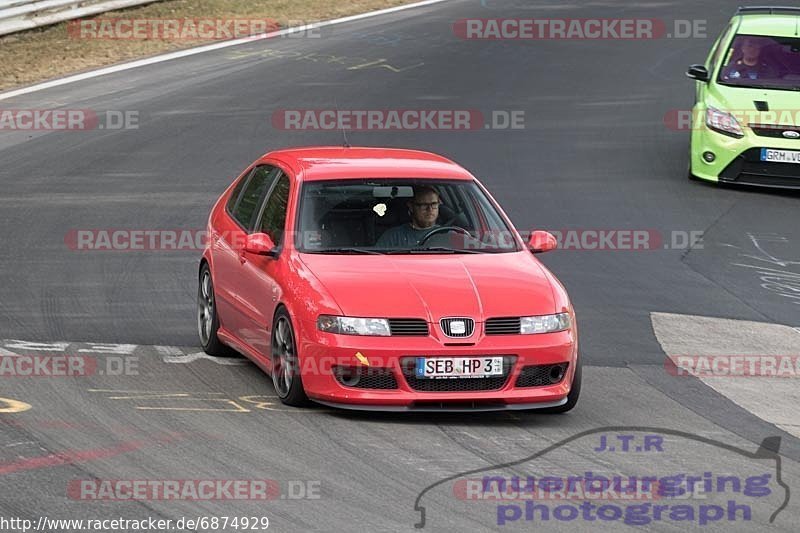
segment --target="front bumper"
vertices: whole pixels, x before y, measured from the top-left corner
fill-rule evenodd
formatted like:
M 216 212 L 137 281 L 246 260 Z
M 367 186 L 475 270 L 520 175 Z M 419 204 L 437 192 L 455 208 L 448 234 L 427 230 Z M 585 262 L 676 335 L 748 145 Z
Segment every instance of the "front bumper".
M 432 336 L 418 337 L 375 337 L 339 335 L 318 332 L 312 324 L 304 324 L 304 334 L 299 336 L 298 347 L 303 385 L 308 396 L 317 402 L 338 407 L 395 411 L 418 410 L 459 411 L 545 408 L 563 405 L 569 393 L 577 363 L 578 348 L 575 330 L 535 335 L 506 335 L 486 336 L 477 332 L 472 342 L 444 342 Z M 408 365 L 414 357 L 433 357 L 504 356 L 504 375 L 498 378 L 464 378 L 422 381 L 415 379 Z M 343 370 L 360 372 L 359 376 L 368 376 L 370 380 L 343 380 L 340 375 Z M 564 370 L 556 383 L 548 382 L 549 376 L 558 377 L 558 367 Z M 367 381 L 372 388 L 362 388 Z
M 694 176 L 706 180 L 727 183 L 778 188 L 800 189 L 800 164 L 765 162 L 760 161 L 761 149 L 766 148 L 785 150 L 800 151 L 800 140 L 757 135 L 750 126 L 743 126 L 744 137 L 740 139 L 733 138 L 709 129 L 699 119 L 692 129 L 690 154 L 691 160 L 691 171 Z M 707 151 L 713 152 L 717 158 L 710 164 L 703 159 L 702 154 Z M 694 113 L 699 117 L 704 117 L 704 113 Z

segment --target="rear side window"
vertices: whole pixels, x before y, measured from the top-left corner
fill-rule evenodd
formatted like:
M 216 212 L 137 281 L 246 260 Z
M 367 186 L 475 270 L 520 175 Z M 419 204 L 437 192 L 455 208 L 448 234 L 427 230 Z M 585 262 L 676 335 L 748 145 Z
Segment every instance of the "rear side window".
M 256 231 L 268 234 L 272 239 L 277 247 L 281 244 L 283 236 L 287 214 L 290 186 L 289 178 L 286 175 L 282 175 L 274 187 L 266 204 L 260 222 Z
M 227 204 L 227 209 L 230 214 L 234 211 L 237 202 L 245 185 L 246 185 L 249 179 L 252 174 L 252 169 L 239 181 L 232 192 Z
M 256 213 L 272 183 L 280 172 L 278 168 L 267 165 L 263 165 L 256 168 L 253 172 L 233 209 L 230 212 L 231 216 L 241 224 L 244 228 L 249 230 L 252 227 Z

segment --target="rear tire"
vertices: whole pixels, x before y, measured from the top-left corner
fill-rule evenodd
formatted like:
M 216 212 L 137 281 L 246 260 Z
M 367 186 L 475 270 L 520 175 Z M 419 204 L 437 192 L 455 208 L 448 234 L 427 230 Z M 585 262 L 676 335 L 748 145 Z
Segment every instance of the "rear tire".
M 235 357 L 240 355 L 222 342 L 217 335 L 220 325 L 216 307 L 212 276 L 208 264 L 204 263 L 200 271 L 197 302 L 197 315 L 198 329 L 201 345 L 206 354 L 219 357 Z
M 558 414 L 565 413 L 573 409 L 576 405 L 580 396 L 582 381 L 582 366 L 581 357 L 578 356 L 574 375 L 570 392 L 567 397 L 567 402 L 563 405 L 540 410 L 540 412 L 547 414 Z
M 271 339 L 272 376 L 275 391 L 282 403 L 296 407 L 307 405 L 309 401 L 303 386 L 296 341 L 290 316 L 285 308 L 280 308 L 276 314 L 273 324 Z

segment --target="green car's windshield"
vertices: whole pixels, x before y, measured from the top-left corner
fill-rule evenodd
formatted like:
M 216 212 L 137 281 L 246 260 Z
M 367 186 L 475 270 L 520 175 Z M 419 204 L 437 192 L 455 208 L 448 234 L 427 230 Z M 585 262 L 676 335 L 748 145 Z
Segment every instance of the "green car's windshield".
M 733 40 L 726 56 L 728 60 L 719 71 L 718 82 L 726 85 L 751 88 L 789 90 L 800 90 L 800 38 L 758 36 L 739 34 Z
M 374 179 L 370 178 L 312 182 L 303 184 L 296 234 L 296 246 L 301 252 L 310 253 L 365 255 L 384 254 L 455 254 L 498 253 L 518 251 L 518 245 L 513 231 L 477 183 L 464 180 Z

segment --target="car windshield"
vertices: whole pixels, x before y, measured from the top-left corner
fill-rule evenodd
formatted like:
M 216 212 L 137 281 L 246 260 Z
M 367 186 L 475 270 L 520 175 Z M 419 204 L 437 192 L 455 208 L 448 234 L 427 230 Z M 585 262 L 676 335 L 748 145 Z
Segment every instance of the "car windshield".
M 301 252 L 333 254 L 448 254 L 497 253 L 518 251 L 518 244 L 513 232 L 496 208 L 476 182 L 463 180 L 402 179 L 350 179 L 333 181 L 306 182 L 303 186 L 297 228 L 296 246 Z
M 727 59 L 720 71 L 718 81 L 722 84 L 741 87 L 792 90 L 800 90 L 800 38 L 769 37 L 739 34 L 735 37 L 726 55 Z

